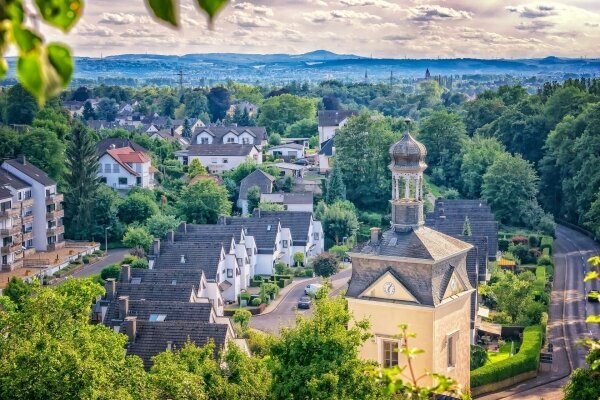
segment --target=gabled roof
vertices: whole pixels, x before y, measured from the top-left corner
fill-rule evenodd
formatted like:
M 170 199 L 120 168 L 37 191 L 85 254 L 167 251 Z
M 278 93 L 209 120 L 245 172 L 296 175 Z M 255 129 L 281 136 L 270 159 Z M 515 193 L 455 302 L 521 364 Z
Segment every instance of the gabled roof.
M 258 186 L 261 190 L 261 194 L 264 193 L 271 193 L 275 179 L 274 177 L 267 173 L 259 169 L 257 169 L 240 181 L 239 199 L 246 200 L 247 198 L 247 194 L 249 189 L 254 186 Z
M 229 133 L 233 133 L 234 135 L 238 136 L 245 132 L 258 139 L 259 143 L 267 140 L 267 133 L 265 127 L 228 126 L 219 126 L 209 125 L 207 126 L 202 126 L 195 129 L 192 141 L 192 143 L 197 143 L 196 137 L 203 132 L 205 132 L 214 138 L 213 144 L 223 143 L 223 137 Z
M 149 284 L 145 283 L 139 284 L 126 283 L 116 282 L 117 296 L 128 296 L 132 300 L 172 301 L 185 302 L 189 302 L 197 285 L 187 284 L 166 285 L 164 284 Z
M 225 324 L 220 324 L 200 322 L 185 322 L 181 321 L 159 322 L 136 321 L 136 334 L 135 341 L 127 343 L 127 354 L 134 354 L 139 356 L 143 360 L 145 368 L 150 368 L 152 364 L 151 359 L 154 356 L 166 350 L 170 341 L 172 350 L 180 349 L 184 346 L 186 342 L 190 341 L 201 347 L 208 343 L 209 339 L 213 341 L 215 345 L 215 356 L 216 358 L 225 345 L 227 338 L 229 326 Z M 120 332 L 126 332 L 122 325 Z
M 48 176 L 48 174 L 34 165 L 30 161 L 29 163 L 23 155 L 22 159 L 18 159 L 6 160 L 5 163 L 13 167 L 37 182 L 45 186 L 51 186 L 56 185 L 56 182 Z
M 96 150 L 99 157 L 103 155 L 106 151 L 112 147 L 117 148 L 129 147 L 135 151 L 139 151 L 141 152 L 148 153 L 148 150 L 139 145 L 133 141 L 129 139 L 125 138 L 106 138 L 99 141 L 96 145 Z
M 2 187 L 0 187 L 0 200 L 10 200 L 12 197 L 10 190 Z
M 318 154 L 321 155 L 329 156 L 333 156 L 333 149 L 334 145 L 333 140 L 335 138 L 331 138 L 320 144 L 321 148 Z
M 4 170 L 5 169 L 0 168 L 0 185 L 4 186 L 11 187 L 16 190 L 26 189 L 32 186 L 23 181 L 8 171 Z
M 269 150 L 270 151 L 286 148 L 289 148 L 297 150 L 304 150 L 305 148 L 303 145 L 295 143 L 286 143 L 288 144 L 283 144 L 275 146 L 270 147 Z
M 280 203 L 287 205 L 290 204 L 313 204 L 314 192 L 293 192 L 287 193 L 283 193 L 265 193 L 261 195 L 261 201 Z
M 236 217 L 222 217 L 219 221 L 220 225 L 238 226 L 239 227 L 244 228 L 248 235 L 254 237 L 257 248 L 265 252 L 272 252 L 276 246 L 276 240 L 278 229 L 280 226 L 279 218 L 273 217 L 256 218 Z
M 187 147 L 188 156 L 248 156 L 256 147 L 252 144 L 241 144 L 232 143 L 228 144 L 193 144 Z
M 350 110 L 320 110 L 318 113 L 318 126 L 339 126 L 341 122 L 350 117 L 358 114 L 358 111 Z
M 262 211 L 253 213 L 253 218 L 260 219 L 266 218 L 267 219 L 279 219 L 282 228 L 289 228 L 293 239 L 294 245 L 306 245 L 308 240 L 308 235 L 312 220 L 312 212 L 286 211 Z
M 212 304 L 208 302 L 202 303 L 179 302 L 171 301 L 129 300 L 128 305 L 129 308 L 127 316 L 136 316 L 138 321 L 149 321 L 151 315 L 156 314 L 166 315 L 165 322 L 177 321 L 204 322 L 211 322 L 211 315 L 213 308 Z M 113 325 L 112 320 L 120 320 L 119 315 L 119 302 L 116 300 L 108 303 L 108 306 L 104 320 L 105 324 L 111 326 Z
M 188 242 L 177 242 L 171 243 L 167 242 L 161 242 L 160 253 L 155 261 L 154 268 L 158 269 L 181 268 L 186 268 L 202 270 L 208 280 L 216 280 L 218 272 L 218 265 L 221 259 L 224 243 L 204 242 L 195 243 L 192 247 Z M 184 256 L 184 263 L 181 263 L 182 256 Z
M 202 270 L 195 270 L 183 268 L 159 269 L 144 269 L 130 268 L 132 280 L 136 279 L 141 284 L 175 285 L 195 285 L 197 288 L 202 280 L 203 272 Z

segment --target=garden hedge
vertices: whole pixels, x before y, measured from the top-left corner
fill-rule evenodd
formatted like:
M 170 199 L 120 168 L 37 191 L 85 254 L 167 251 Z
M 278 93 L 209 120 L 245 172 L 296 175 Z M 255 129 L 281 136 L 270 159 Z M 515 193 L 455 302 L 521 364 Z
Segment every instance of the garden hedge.
M 540 247 L 542 250 L 542 251 L 547 248 L 549 249 L 549 253 L 552 254 L 553 246 L 553 238 L 549 236 L 543 236 L 541 240 Z
M 539 363 L 539 357 L 542 344 L 543 334 L 543 330 L 540 325 L 526 327 L 523 333 L 523 341 L 518 353 L 512 357 L 495 363 L 489 364 L 471 371 L 471 387 L 476 387 L 500 381 L 527 372 L 537 370 Z

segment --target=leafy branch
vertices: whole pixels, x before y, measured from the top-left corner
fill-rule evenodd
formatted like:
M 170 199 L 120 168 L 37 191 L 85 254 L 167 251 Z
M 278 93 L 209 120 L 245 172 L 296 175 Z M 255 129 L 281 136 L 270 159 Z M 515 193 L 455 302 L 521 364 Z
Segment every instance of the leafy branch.
M 3 79 L 8 71 L 8 65 L 4 57 L 9 46 L 16 46 L 18 53 L 16 68 L 16 75 L 24 87 L 35 96 L 39 103 L 43 104 L 48 98 L 56 95 L 69 84 L 74 70 L 74 64 L 70 48 L 67 44 L 55 42 L 45 43 L 43 37 L 37 28 L 37 21 L 41 19 L 49 25 L 66 33 L 70 31 L 80 18 L 84 7 L 84 0 L 35 0 L 35 12 L 27 9 L 23 0 L 0 0 L 0 79 Z M 145 0 L 153 17 L 175 28 L 179 28 L 179 5 L 177 0 Z M 196 0 L 197 5 L 208 16 L 210 24 L 221 9 L 227 4 L 229 0 Z

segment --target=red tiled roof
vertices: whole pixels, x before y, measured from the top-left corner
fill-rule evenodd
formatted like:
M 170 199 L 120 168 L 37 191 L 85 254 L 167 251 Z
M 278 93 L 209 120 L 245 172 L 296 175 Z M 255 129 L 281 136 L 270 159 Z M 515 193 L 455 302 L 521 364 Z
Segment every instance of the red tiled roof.
M 120 148 L 109 149 L 105 152 L 110 155 L 114 159 L 124 168 L 130 173 L 136 176 L 140 176 L 137 172 L 128 165 L 128 163 L 144 163 L 150 161 L 150 157 L 146 154 L 142 152 L 134 150 L 130 147 L 124 147 Z

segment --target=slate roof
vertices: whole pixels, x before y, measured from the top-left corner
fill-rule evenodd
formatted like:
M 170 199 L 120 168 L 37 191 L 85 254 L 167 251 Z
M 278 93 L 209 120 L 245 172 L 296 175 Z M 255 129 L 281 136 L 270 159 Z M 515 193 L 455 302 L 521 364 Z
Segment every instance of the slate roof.
M 255 147 L 253 144 L 242 144 L 230 143 L 228 144 L 193 144 L 187 147 L 186 149 L 188 156 L 248 156 Z
M 136 326 L 136 337 L 134 342 L 129 342 L 127 346 L 127 354 L 135 354 L 142 358 L 145 368 L 150 368 L 152 364 L 151 359 L 154 356 L 166 350 L 169 342 L 171 342 L 173 350 L 182 348 L 186 342 L 190 341 L 201 347 L 211 340 L 215 343 L 215 358 L 225 345 L 229 327 L 225 324 L 219 324 L 200 322 L 185 322 L 181 321 L 159 322 L 137 321 Z M 121 332 L 125 331 L 123 326 L 121 326 Z
M 130 268 L 132 281 L 135 277 L 140 280 L 140 284 L 176 285 L 193 285 L 198 288 L 202 279 L 203 271 L 183 268 L 155 269 L 150 270 L 146 269 Z
M 136 316 L 138 321 L 149 321 L 151 314 L 159 314 L 166 315 L 165 322 L 177 321 L 202 322 L 210 323 L 211 315 L 213 308 L 212 303 L 197 303 L 166 301 L 130 300 L 128 306 L 129 308 L 127 316 Z M 108 306 L 104 321 L 106 325 L 113 326 L 115 320 L 120 321 L 119 314 L 119 305 L 118 300 L 108 302 Z
M 11 173 L 5 170 L 0 168 L 0 185 L 5 186 L 11 187 L 16 190 L 26 189 L 32 186 L 23 181 Z
M 56 185 L 56 182 L 48 176 L 48 174 L 25 159 L 24 155 L 22 160 L 16 159 L 6 160 L 5 163 L 13 167 L 37 182 L 45 186 L 51 186 Z
M 244 228 L 249 236 L 253 236 L 259 252 L 268 252 L 272 253 L 276 245 L 276 240 L 279 224 L 279 218 L 273 217 L 254 218 L 238 217 L 221 217 L 218 224 L 234 226 L 238 226 Z
M 312 212 L 284 211 L 262 211 L 253 213 L 253 218 L 261 219 L 265 218 L 270 219 L 274 218 L 279 219 L 282 228 L 288 228 L 290 229 L 294 245 L 299 245 L 303 246 L 307 244 L 309 231 L 312 220 Z
M 111 145 L 118 149 L 118 148 L 129 147 L 136 151 L 147 153 L 149 151 L 131 140 L 126 138 L 106 138 L 99 141 L 96 145 L 96 152 L 99 157 L 103 155 L 107 150 L 111 148 Z
M 197 238 L 226 237 L 232 236 L 237 243 L 242 237 L 242 228 L 236 225 L 232 226 L 225 225 L 203 224 L 186 224 L 185 227 L 182 223 L 175 233 L 175 241 L 194 240 Z
M 294 192 L 290 193 L 266 193 L 261 195 L 261 201 L 265 201 L 270 202 L 286 204 L 312 204 L 314 195 L 313 192 Z
M 0 200 L 10 200 L 12 197 L 10 190 L 2 187 L 0 187 Z
M 239 199 L 243 200 L 247 200 L 247 194 L 249 189 L 253 186 L 258 186 L 262 193 L 271 193 L 273 189 L 273 183 L 276 179 L 269 174 L 259 169 L 257 169 L 251 173 L 241 180 L 240 185 L 239 195 Z
M 155 260 L 154 269 L 183 268 L 202 270 L 208 280 L 216 280 L 218 271 L 218 266 L 221 256 L 223 247 L 223 243 L 205 242 L 197 242 L 192 246 L 187 242 L 176 242 L 172 243 L 166 242 L 162 242 L 160 248 L 160 253 Z M 181 263 L 181 258 L 182 254 L 185 258 L 185 263 Z
M 340 123 L 347 118 L 358 114 L 358 111 L 350 110 L 320 110 L 318 113 L 318 126 L 339 126 Z
M 258 138 L 258 145 L 259 143 L 267 140 L 267 132 L 265 127 L 227 126 L 210 126 L 198 127 L 194 132 L 192 143 L 197 143 L 196 137 L 203 132 L 206 132 L 213 136 L 213 143 L 218 144 L 216 143 L 223 144 L 223 138 L 227 133 L 231 132 L 238 136 L 244 132 L 248 132 L 252 136 Z
M 154 301 L 170 301 L 189 302 L 194 290 L 197 285 L 187 284 L 168 285 L 164 284 L 137 284 L 116 282 L 117 296 L 129 296 L 131 300 L 142 300 L 142 299 Z
M 333 150 L 334 144 L 333 139 L 335 138 L 330 138 L 321 144 L 321 148 L 318 154 L 321 155 L 329 156 L 329 157 L 333 156 Z
M 456 238 L 465 242 L 471 244 L 475 247 L 470 250 L 467 256 L 467 270 L 471 284 L 476 287 L 478 281 L 484 281 L 486 277 L 488 260 L 487 253 L 488 255 L 488 238 L 481 236 L 469 236 L 457 235 Z M 477 264 L 477 275 L 470 275 L 475 273 L 475 267 Z
M 284 148 L 289 148 L 302 151 L 303 150 L 306 148 L 303 145 L 294 143 L 286 143 L 288 144 L 283 144 L 275 146 L 269 148 L 269 152 L 270 151 L 276 150 Z

